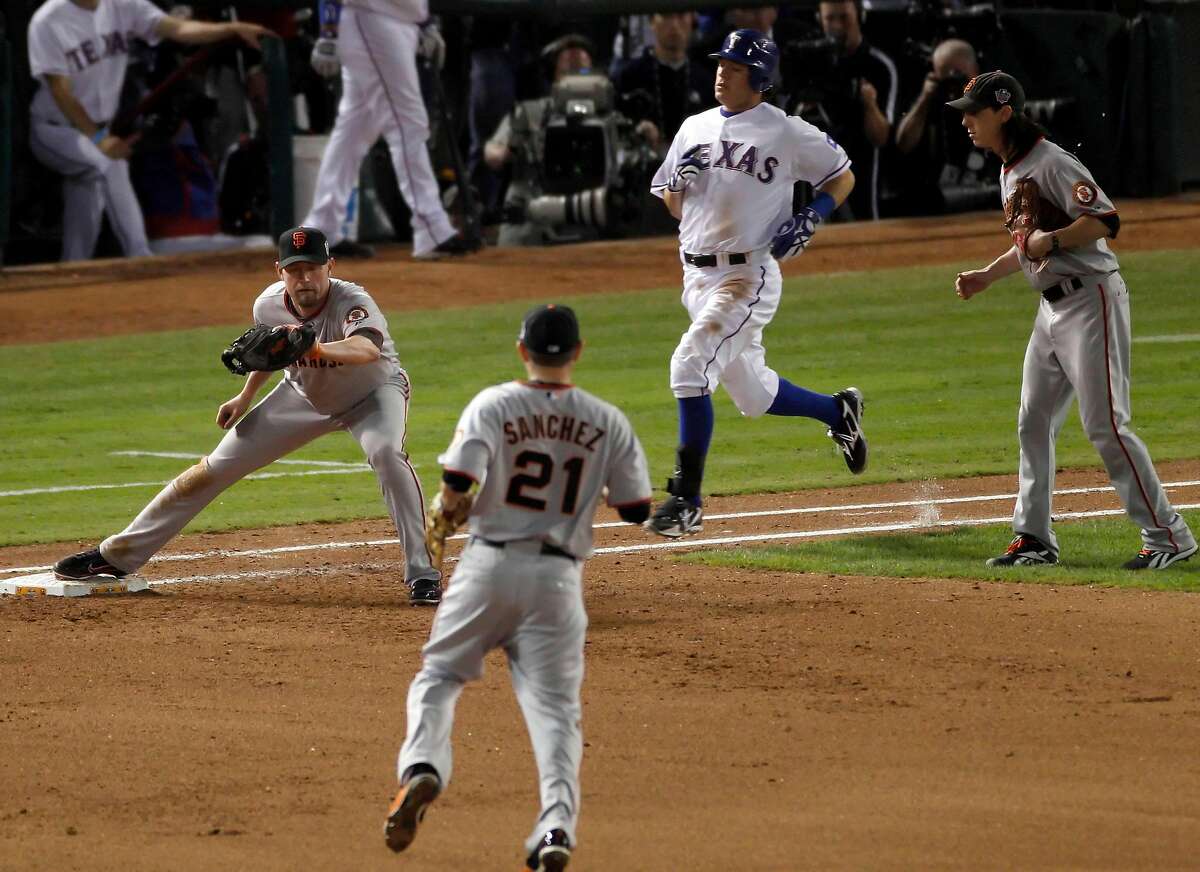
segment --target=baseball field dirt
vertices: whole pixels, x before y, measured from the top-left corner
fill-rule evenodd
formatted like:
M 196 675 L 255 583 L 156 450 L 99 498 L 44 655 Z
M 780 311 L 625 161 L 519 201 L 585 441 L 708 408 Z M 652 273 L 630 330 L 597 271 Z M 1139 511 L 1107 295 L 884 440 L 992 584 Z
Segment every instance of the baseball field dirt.
M 1200 823 L 1200 595 L 1098 588 L 736 571 L 676 563 L 668 551 L 619 551 L 596 556 L 585 572 L 590 620 L 584 700 L 584 797 L 574 870 L 1021 869 L 1195 869 Z M 0 598 L 0 869 L 517 870 L 535 807 L 535 776 L 527 739 L 499 655 L 460 702 L 455 734 L 456 777 L 402 858 L 384 849 L 381 831 L 405 724 L 405 693 L 434 613 L 408 607 L 395 546 L 353 544 L 395 536 L 384 520 L 181 536 L 143 574 L 162 583 L 147 594 L 84 600 Z M 244 321 L 248 290 L 269 277 L 262 252 L 218 261 L 195 258 L 4 272 L 0 289 L 16 322 L 2 341 L 23 342 Z M 679 284 L 671 240 L 521 251 L 491 250 L 459 264 L 411 264 L 400 247 L 353 268 L 387 310 L 455 306 L 545 295 L 548 287 L 599 293 Z M 988 258 L 1002 241 L 995 215 L 832 228 L 788 274 Z M 707 533 L 844 528 L 862 503 L 912 502 L 872 513 L 871 524 L 922 518 L 922 499 L 1014 492 L 1013 477 L 990 477 L 714 499 L 709 515 L 791 507 L 830 507 L 822 514 L 724 519 L 706 524 Z M 1200 235 L 1200 202 L 1172 200 L 1125 203 L 1119 250 L 1190 247 Z M 0 567 L 42 566 L 88 542 L 0 548 Z M 1117 507 L 1113 494 L 1098 491 L 1060 499 L 1062 511 Z M 596 544 L 620 548 L 649 542 L 636 528 L 604 528 Z M 942 504 L 941 520 L 996 515 L 996 504 Z M 1103 486 L 1102 469 L 1064 471 L 1059 488 Z M 1163 480 L 1200 480 L 1200 461 L 1162 464 Z M 272 547 L 334 545 L 263 554 Z

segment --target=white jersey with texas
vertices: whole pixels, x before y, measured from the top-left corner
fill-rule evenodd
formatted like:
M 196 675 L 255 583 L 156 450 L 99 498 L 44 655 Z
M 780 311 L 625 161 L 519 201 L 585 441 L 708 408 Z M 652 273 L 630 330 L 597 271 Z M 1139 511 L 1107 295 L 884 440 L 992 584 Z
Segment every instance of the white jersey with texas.
M 844 150 L 831 137 L 807 122 L 765 102 L 743 112 L 727 115 L 720 106 L 685 119 L 651 185 L 651 192 L 661 198 L 681 158 L 695 146 L 706 167 L 684 191 L 679 234 L 682 250 L 693 253 L 752 252 L 767 247 L 780 224 L 792 216 L 793 183 L 801 180 L 818 187 L 847 170 L 851 163 Z
M 285 369 L 285 379 L 320 413 L 335 415 L 351 407 L 384 383 L 394 378 L 403 378 L 407 395 L 407 379 L 401 367 L 383 314 L 365 289 L 351 282 L 331 278 L 329 294 L 324 306 L 317 314 L 305 319 L 294 308 L 281 280 L 264 289 L 253 306 L 254 323 L 271 326 L 300 324 L 306 320 L 315 327 L 317 342 L 333 342 L 361 333 L 371 339 L 381 351 L 381 358 L 371 363 L 351 366 L 319 359 L 303 358 Z
M 469 519 L 472 534 L 497 542 L 536 538 L 585 560 L 592 552 L 592 520 L 596 503 L 607 486 L 607 504 L 616 507 L 648 502 L 652 496 L 645 454 L 626 416 L 614 406 L 575 386 L 516 381 L 485 389 L 472 400 L 462 414 L 452 444 L 438 460 L 445 469 L 465 475 L 482 484 Z
M 93 121 L 108 124 L 116 113 L 132 41 L 138 38 L 154 46 L 159 40 L 154 29 L 165 14 L 148 0 L 101 0 L 95 10 L 87 10 L 69 0 L 47 0 L 32 17 L 28 31 L 28 48 L 31 74 L 38 82 L 45 74 L 67 76 L 70 80 L 72 93 Z M 69 123 L 43 83 L 33 100 L 30 111 L 34 118 L 65 125 Z

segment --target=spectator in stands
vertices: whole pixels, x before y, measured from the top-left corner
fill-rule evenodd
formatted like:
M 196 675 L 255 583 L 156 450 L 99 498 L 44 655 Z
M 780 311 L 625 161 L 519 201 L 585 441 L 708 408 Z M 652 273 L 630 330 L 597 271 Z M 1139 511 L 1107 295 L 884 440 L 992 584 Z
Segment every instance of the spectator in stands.
M 644 51 L 650 48 L 654 40 L 651 15 L 626 15 L 620 17 L 617 32 L 614 37 L 612 55 L 609 66 L 609 76 L 615 83 L 627 65 L 642 57 Z
M 625 116 L 636 122 L 638 132 L 655 151 L 664 152 L 685 118 L 715 104 L 711 71 L 689 62 L 687 53 L 694 23 L 694 13 L 657 13 L 650 18 L 654 44 L 645 49 L 641 56 L 626 65 L 615 81 L 620 109 Z
M 254 23 L 211 23 L 185 20 L 165 14 L 148 0 L 49 0 L 32 16 L 27 33 L 31 73 L 39 85 L 31 104 L 30 146 L 38 160 L 63 177 L 64 212 L 62 260 L 78 260 L 92 257 L 105 212 L 126 256 L 150 255 L 143 216 L 131 183 L 127 160 L 138 136 L 110 131 L 126 71 L 131 40 L 140 39 L 154 45 L 164 38 L 188 44 L 212 43 L 237 37 L 255 49 L 268 30 Z
M 485 142 L 513 107 L 516 99 L 516 73 L 512 49 L 513 25 L 510 18 L 502 16 L 475 16 L 470 20 L 466 37 L 470 58 L 468 121 L 469 137 L 468 174 L 478 189 L 486 217 L 498 208 L 503 181 L 484 161 Z
M 870 45 L 863 35 L 861 0 L 821 0 L 818 9 L 820 25 L 833 50 L 832 68 L 822 82 L 819 100 L 801 102 L 799 114 L 830 134 L 846 151 L 852 160 L 857 183 L 846 203 L 838 214 L 858 220 L 879 218 L 880 154 L 891 138 L 898 87 L 896 65 L 885 53 Z M 814 58 L 814 66 L 822 62 Z
M 931 71 L 926 75 L 921 92 L 897 126 L 895 147 L 901 156 L 900 199 L 906 214 L 935 214 L 979 208 L 995 203 L 998 189 L 999 162 L 993 153 L 975 149 L 961 124 L 961 114 L 944 106 L 949 101 L 961 97 L 966 83 L 980 72 L 976 52 L 970 44 L 960 39 L 948 39 L 937 45 L 931 57 Z
M 498 171 L 507 165 L 511 167 L 511 176 L 504 203 L 505 219 L 501 225 L 498 244 L 504 246 L 541 244 L 547 241 L 543 229 L 539 225 L 519 219 L 527 202 L 537 189 L 544 153 L 544 120 L 551 103 L 550 95 L 536 99 L 520 101 L 503 120 L 484 148 L 484 160 L 491 169 Z M 594 52 L 591 41 L 578 34 L 568 34 L 547 45 L 542 54 L 545 61 L 551 68 L 554 83 L 568 75 L 592 70 Z

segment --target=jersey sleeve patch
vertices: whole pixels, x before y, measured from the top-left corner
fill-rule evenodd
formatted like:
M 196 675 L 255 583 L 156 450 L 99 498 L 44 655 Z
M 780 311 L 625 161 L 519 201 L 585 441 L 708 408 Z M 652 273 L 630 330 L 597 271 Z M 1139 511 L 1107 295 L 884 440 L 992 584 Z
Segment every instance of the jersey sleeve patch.
M 354 325 L 364 320 L 368 317 L 368 312 L 361 306 L 353 306 L 347 313 L 345 318 L 347 325 Z
M 1096 186 L 1087 180 L 1080 180 L 1075 182 L 1072 188 L 1072 194 L 1075 201 L 1078 205 L 1086 209 L 1094 206 L 1097 202 L 1099 195 Z

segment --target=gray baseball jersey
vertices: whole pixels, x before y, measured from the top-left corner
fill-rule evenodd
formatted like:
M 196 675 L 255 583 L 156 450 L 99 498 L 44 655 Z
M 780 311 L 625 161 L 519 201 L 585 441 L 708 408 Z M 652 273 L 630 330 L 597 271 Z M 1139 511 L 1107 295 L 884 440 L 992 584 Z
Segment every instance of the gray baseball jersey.
M 1060 209 L 1073 221 L 1085 215 L 1101 218 L 1117 214 L 1115 206 L 1095 181 L 1090 172 L 1075 156 L 1049 140 L 1041 139 L 1022 157 L 1001 169 L 1001 193 L 1007 217 L 1013 212 L 1014 187 L 1022 180 L 1031 179 L 1037 183 L 1042 197 Z M 1040 291 L 1074 276 L 1109 275 L 1120 267 L 1106 240 L 1102 238 L 1088 244 L 1063 250 L 1036 261 L 1019 254 L 1022 269 L 1033 288 Z
M 318 342 L 333 342 L 361 333 L 371 339 L 381 351 L 381 357 L 373 363 L 352 366 L 304 358 L 285 369 L 285 379 L 316 409 L 327 414 L 335 414 L 355 404 L 378 387 L 402 372 L 384 316 L 368 293 L 360 285 L 331 277 L 329 294 L 323 308 L 316 314 L 305 319 L 294 309 L 281 281 L 271 284 L 257 299 L 252 310 L 255 323 L 271 326 L 299 324 L 306 319 L 315 329 Z
M 439 459 L 444 468 L 462 473 L 482 483 L 470 520 L 472 533 L 496 541 L 537 538 L 585 559 L 592 551 L 592 513 L 604 487 L 608 488 L 608 504 L 618 506 L 647 501 L 651 496 L 645 455 L 625 415 L 610 404 L 577 387 L 514 381 L 483 390 L 463 411 L 452 444 Z
M 398 765 L 400 776 L 419 762 L 435 767 L 445 787 L 452 777 L 451 731 L 455 705 L 464 682 L 481 677 L 485 654 L 500 646 L 508 657 L 514 690 L 526 720 L 539 774 L 540 811 L 525 846 L 531 852 L 544 832 L 561 827 L 574 846 L 580 799 L 579 772 L 583 750 L 581 691 L 587 618 L 582 595 L 582 559 L 591 553 L 593 511 L 606 485 L 610 505 L 649 503 L 651 492 L 645 457 L 626 417 L 616 408 L 577 387 L 513 381 L 484 390 L 465 408 L 452 444 L 440 460 L 447 467 L 483 482 L 471 515 L 472 539 L 462 554 L 423 650 L 423 666 L 410 687 L 407 704 L 408 728 Z

